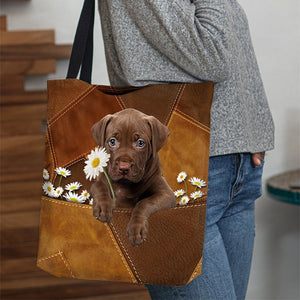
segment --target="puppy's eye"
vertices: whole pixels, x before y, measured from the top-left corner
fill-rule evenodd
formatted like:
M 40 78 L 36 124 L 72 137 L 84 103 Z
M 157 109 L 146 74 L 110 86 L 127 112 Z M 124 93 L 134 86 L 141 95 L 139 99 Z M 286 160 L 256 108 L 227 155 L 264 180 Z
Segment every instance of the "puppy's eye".
M 145 142 L 143 140 L 139 139 L 137 142 L 137 147 L 141 148 L 145 146 Z
M 115 138 L 111 138 L 109 141 L 109 145 L 113 147 L 116 146 L 116 139 Z

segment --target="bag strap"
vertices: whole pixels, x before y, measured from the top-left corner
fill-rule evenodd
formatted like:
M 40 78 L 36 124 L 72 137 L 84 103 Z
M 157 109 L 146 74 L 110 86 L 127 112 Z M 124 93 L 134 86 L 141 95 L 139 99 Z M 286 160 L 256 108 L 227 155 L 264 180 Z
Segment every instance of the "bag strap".
M 85 0 L 81 13 L 76 32 L 73 45 L 67 74 L 66 78 L 77 78 L 80 69 L 80 79 L 86 82 L 91 83 L 92 70 L 93 58 L 93 38 L 94 24 L 95 4 L 95 0 Z

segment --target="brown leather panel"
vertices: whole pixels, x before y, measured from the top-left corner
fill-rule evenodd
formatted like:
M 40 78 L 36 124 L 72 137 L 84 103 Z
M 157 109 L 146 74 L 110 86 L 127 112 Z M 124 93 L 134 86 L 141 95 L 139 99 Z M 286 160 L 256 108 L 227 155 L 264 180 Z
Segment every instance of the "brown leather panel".
M 212 82 L 204 82 L 204 83 L 185 85 L 184 92 L 178 103 L 176 108 L 184 114 L 185 114 L 208 127 L 210 127 L 210 109 L 212 102 L 213 96 L 214 86 Z
M 57 276 L 75 277 L 82 279 L 108 280 L 117 281 L 137 282 L 126 262 L 108 226 L 96 220 L 92 215 L 92 207 L 88 205 L 83 205 L 42 197 L 41 223 L 40 226 L 40 239 L 38 257 L 38 266 L 50 273 Z
M 49 181 L 51 181 L 52 183 L 54 171 L 54 162 L 49 141 L 49 137 L 48 132 L 45 138 L 45 158 L 44 167 L 49 173 L 50 177 Z
M 184 183 L 177 183 L 177 175 L 182 171 L 186 171 L 188 178 L 195 177 L 199 177 L 207 182 L 208 176 L 209 148 L 209 133 L 208 129 L 188 119 L 174 110 L 168 125 L 171 133 L 165 146 L 160 150 L 159 155 L 163 174 L 169 184 L 174 191 L 178 189 L 185 189 Z M 195 191 L 190 184 L 188 184 L 189 192 Z M 206 193 L 206 188 L 202 190 Z
M 126 213 L 115 211 L 110 225 L 123 252 L 133 272 L 140 283 L 148 283 L 166 285 L 184 285 L 188 281 L 202 256 L 202 249 L 204 233 L 205 217 L 204 219 L 206 206 L 204 199 L 204 203 L 197 205 L 188 205 L 158 212 L 150 217 L 149 228 L 149 239 L 142 245 L 138 247 L 133 247 L 130 243 L 126 235 L 126 229 L 130 216 L 130 210 Z
M 49 121 L 60 112 L 63 110 L 71 103 L 87 91 L 94 87 L 87 83 L 76 79 L 66 79 L 64 80 L 47 80 L 48 106 L 48 121 Z
M 71 163 L 91 151 L 96 145 L 91 133 L 91 126 L 107 114 L 116 112 L 122 109 L 116 97 L 112 95 L 104 94 L 98 90 L 94 89 L 89 93 L 84 95 L 84 98 L 79 99 L 70 106 L 48 124 L 48 130 L 56 168 L 57 167 L 62 167 Z
M 133 92 L 129 93 L 125 93 L 121 95 L 118 95 L 119 99 L 123 102 L 126 108 L 134 108 L 141 111 L 146 114 L 153 116 L 160 120 L 163 124 L 167 124 L 171 112 L 176 102 L 181 95 L 183 84 L 173 84 L 171 90 L 169 84 L 156 85 L 154 89 L 152 85 L 150 85 L 142 88 Z
M 71 165 L 67 165 L 66 168 L 71 171 L 71 175 L 69 177 L 63 178 L 62 179 L 61 184 L 64 185 L 76 181 L 80 182 L 84 187 L 86 189 L 88 189 L 92 183 L 91 181 L 87 180 L 86 181 L 85 175 L 83 170 L 85 165 L 84 162 L 86 158 L 84 157 L 73 163 Z M 55 186 L 58 186 L 58 184 L 60 180 L 60 176 L 55 173 L 53 182 Z

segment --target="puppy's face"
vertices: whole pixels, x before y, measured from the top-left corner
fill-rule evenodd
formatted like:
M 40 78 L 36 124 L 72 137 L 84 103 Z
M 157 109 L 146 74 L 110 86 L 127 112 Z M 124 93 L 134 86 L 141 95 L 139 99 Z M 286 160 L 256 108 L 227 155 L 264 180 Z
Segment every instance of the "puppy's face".
M 154 162 L 153 158 L 165 142 L 169 134 L 168 128 L 158 121 L 156 118 L 148 116 L 134 109 L 125 109 L 113 115 L 106 116 L 93 126 L 92 133 L 99 146 L 103 146 L 111 156 L 107 169 L 110 178 L 114 181 L 139 183 L 143 178 L 147 169 L 147 164 Z

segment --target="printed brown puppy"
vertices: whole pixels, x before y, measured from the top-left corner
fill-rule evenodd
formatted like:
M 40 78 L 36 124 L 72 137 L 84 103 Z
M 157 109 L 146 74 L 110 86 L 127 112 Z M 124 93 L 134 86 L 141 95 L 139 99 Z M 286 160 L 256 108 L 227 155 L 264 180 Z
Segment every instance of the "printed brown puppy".
M 107 115 L 92 127 L 92 133 L 94 138 L 98 145 L 104 147 L 110 155 L 110 159 L 106 169 L 112 185 L 115 194 L 117 207 L 133 207 L 131 217 L 127 229 L 127 234 L 130 241 L 133 246 L 140 245 L 145 242 L 148 236 L 148 218 L 157 211 L 164 209 L 168 209 L 176 206 L 176 200 L 173 192 L 162 175 L 158 154 L 157 153 L 165 143 L 169 135 L 169 129 L 154 117 L 146 115 L 134 109 L 126 109 L 112 115 Z M 91 187 L 91 193 L 94 200 L 93 207 L 93 213 L 96 218 L 103 222 L 110 222 L 113 212 L 113 202 L 108 183 L 103 173 L 101 173 L 97 180 Z

